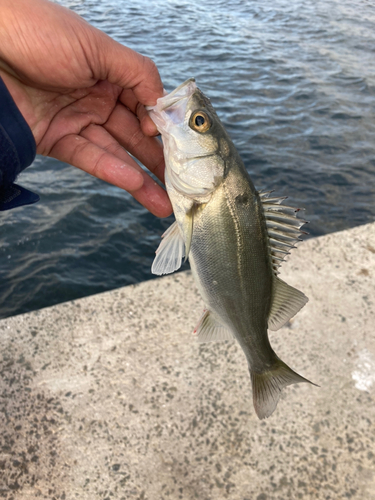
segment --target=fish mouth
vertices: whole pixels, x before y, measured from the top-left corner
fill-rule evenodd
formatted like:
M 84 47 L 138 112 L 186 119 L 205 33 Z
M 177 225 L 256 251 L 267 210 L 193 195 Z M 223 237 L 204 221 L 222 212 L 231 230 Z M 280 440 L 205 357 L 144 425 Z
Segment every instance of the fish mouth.
M 164 111 L 183 99 L 189 98 L 193 94 L 196 89 L 195 78 L 190 78 L 184 82 L 171 92 L 164 97 L 158 99 L 158 106 L 160 102 L 159 110 Z
M 197 89 L 196 83 L 194 78 L 190 78 L 180 85 L 170 93 L 158 99 L 156 106 L 147 106 L 146 108 L 151 118 L 154 121 L 160 133 L 167 132 L 168 124 L 169 123 L 176 125 L 183 122 L 185 117 L 187 102 Z

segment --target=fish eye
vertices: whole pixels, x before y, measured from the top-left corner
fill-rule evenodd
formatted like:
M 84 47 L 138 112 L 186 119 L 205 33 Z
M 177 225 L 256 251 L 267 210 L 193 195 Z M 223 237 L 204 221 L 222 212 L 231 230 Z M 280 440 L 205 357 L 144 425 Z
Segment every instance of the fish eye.
M 201 115 L 197 115 L 195 118 L 195 125 L 198 127 L 202 127 L 205 123 L 205 118 Z
M 206 112 L 202 111 L 197 111 L 191 115 L 190 122 L 189 124 L 191 128 L 201 133 L 205 133 L 206 132 L 210 129 L 211 125 L 211 120 L 209 116 Z

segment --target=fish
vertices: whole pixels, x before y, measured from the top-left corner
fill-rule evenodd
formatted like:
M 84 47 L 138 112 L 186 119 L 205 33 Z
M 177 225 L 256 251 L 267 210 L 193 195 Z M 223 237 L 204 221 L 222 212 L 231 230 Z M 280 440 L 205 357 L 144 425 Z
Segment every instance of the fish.
M 304 232 L 300 229 L 306 221 L 296 217 L 297 209 L 282 204 L 285 198 L 274 197 L 273 192 L 257 192 L 241 158 L 210 101 L 197 86 L 194 78 L 190 78 L 170 93 L 158 99 L 156 105 L 146 108 L 161 135 L 165 159 L 165 185 L 173 207 L 175 221 L 162 236 L 151 270 L 156 275 L 169 274 L 179 269 L 184 261 L 189 260 L 194 279 L 206 306 L 194 332 L 200 342 L 222 341 L 236 339 L 246 356 L 252 385 L 253 405 L 259 419 L 267 418 L 275 411 L 283 387 L 303 382 L 314 384 L 294 371 L 278 357 L 270 345 L 268 329 L 276 331 L 287 323 L 309 300 L 305 295 L 279 278 L 279 267 Z

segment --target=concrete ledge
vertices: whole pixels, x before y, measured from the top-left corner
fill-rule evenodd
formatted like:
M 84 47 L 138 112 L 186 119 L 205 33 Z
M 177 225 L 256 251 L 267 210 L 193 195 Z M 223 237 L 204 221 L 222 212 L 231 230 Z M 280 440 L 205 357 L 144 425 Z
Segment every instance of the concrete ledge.
M 191 334 L 203 306 L 189 273 L 182 273 L 0 321 L 1 365 L 0 396 L 0 497 L 8 499 L 155 500 L 199 499 L 204 500 L 375 499 L 375 317 L 374 313 L 375 253 L 375 224 L 371 224 L 304 242 L 283 267 L 283 278 L 306 293 L 311 300 L 288 326 L 272 334 L 271 341 L 278 355 L 300 373 L 321 386 L 317 388 L 303 384 L 286 389 L 275 413 L 268 420 L 260 422 L 253 411 L 249 376 L 243 354 L 235 343 L 197 344 Z

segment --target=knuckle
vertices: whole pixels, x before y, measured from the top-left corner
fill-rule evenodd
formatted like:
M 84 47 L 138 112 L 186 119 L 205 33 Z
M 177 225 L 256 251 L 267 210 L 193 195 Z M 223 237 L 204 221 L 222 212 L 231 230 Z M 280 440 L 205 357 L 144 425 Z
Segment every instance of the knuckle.
M 106 154 L 103 150 L 103 153 L 98 156 L 95 160 L 93 164 L 92 169 L 90 173 L 96 177 L 100 178 L 102 177 L 101 173 L 102 167 L 102 161 Z
M 130 153 L 131 152 L 137 149 L 137 147 L 141 144 L 144 139 L 144 135 L 140 129 L 139 129 L 135 131 L 130 135 L 129 135 L 126 146 Z
M 120 144 L 116 143 L 117 144 L 108 144 L 108 145 L 104 147 L 105 151 L 119 157 L 124 154 L 124 149 Z
M 159 72 L 157 67 L 154 61 L 148 57 L 143 55 L 144 59 L 144 68 L 146 73 L 153 78 L 158 79 L 160 78 Z

